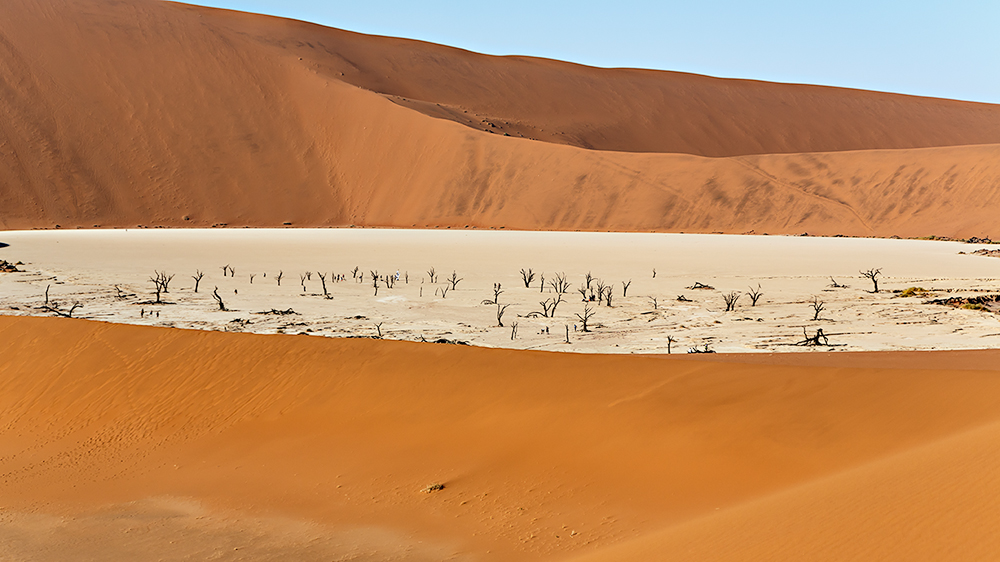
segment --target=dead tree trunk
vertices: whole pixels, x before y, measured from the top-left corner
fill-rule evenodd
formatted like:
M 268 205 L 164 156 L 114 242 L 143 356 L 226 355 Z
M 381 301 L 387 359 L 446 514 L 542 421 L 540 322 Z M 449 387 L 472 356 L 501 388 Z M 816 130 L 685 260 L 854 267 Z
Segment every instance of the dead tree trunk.
M 626 282 L 622 282 L 623 286 L 623 298 L 627 298 L 627 290 L 628 290 L 631 283 L 631 280 L 630 280 Z
M 216 286 L 213 291 L 213 297 L 217 303 L 220 311 L 228 311 L 221 297 L 218 293 L 218 287 Z
M 196 270 L 196 274 L 192 277 L 195 281 L 194 292 L 198 292 L 200 282 L 204 275 L 204 273 L 199 270 Z
M 530 288 L 530 285 L 533 280 L 535 275 L 531 268 L 526 270 L 522 268 L 520 271 L 521 276 L 525 286 L 525 288 Z
M 502 320 L 504 314 L 506 309 L 510 306 L 510 304 L 502 305 L 497 304 L 497 315 L 498 327 L 504 327 Z
M 578 313 L 574 315 L 581 321 L 582 325 L 582 330 L 585 332 L 589 332 L 588 324 L 589 320 L 596 314 L 593 310 L 589 305 L 585 305 L 584 310 L 582 314 Z
M 870 279 L 873 283 L 873 293 L 879 293 L 878 284 L 878 278 L 881 272 L 881 268 L 875 269 L 874 268 L 866 271 L 859 271 L 862 277 Z

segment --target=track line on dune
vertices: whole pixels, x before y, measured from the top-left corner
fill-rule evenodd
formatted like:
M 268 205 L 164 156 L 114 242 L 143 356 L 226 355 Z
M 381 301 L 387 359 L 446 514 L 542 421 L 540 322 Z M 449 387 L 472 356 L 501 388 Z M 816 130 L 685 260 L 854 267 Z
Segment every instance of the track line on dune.
M 813 198 L 830 203 L 843 208 L 850 212 L 869 233 L 875 232 L 858 213 L 854 208 L 847 204 L 809 191 L 803 187 L 780 179 L 766 172 L 756 165 L 746 161 L 745 157 L 734 157 L 729 159 L 739 164 L 763 178 L 785 188 L 793 190 Z

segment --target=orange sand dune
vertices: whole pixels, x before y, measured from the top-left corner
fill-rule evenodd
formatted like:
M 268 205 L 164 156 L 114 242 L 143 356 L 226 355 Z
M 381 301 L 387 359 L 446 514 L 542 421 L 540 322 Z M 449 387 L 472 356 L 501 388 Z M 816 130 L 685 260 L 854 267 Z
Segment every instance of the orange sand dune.
M 666 72 L 597 69 L 528 58 L 488 57 L 419 42 L 364 36 L 281 19 L 143 0 L 9 0 L 0 11 L 0 228 L 127 226 L 207 226 L 222 222 L 234 226 L 465 226 L 568 230 L 573 229 L 898 235 L 982 236 L 991 234 L 1000 175 L 1000 107 L 839 89 L 714 79 Z
M 415 343 L 196 332 L 45 318 L 0 317 L 0 555 L 15 559 L 54 560 L 92 550 L 152 561 L 190 552 L 203 559 L 329 559 L 352 554 L 358 559 L 606 560 L 693 559 L 981 559 L 996 549 L 997 435 L 1000 386 L 995 353 L 959 354 L 962 370 L 903 370 L 841 366 L 842 355 L 824 355 L 826 366 L 778 366 L 639 356 L 619 357 L 494 350 Z M 430 484 L 444 484 L 440 491 L 422 492 Z

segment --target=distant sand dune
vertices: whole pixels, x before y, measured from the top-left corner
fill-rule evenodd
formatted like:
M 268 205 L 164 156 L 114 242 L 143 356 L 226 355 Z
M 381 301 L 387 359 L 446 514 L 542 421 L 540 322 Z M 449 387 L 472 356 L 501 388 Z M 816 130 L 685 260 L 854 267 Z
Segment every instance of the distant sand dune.
M 420 42 L 360 35 L 287 20 L 143 0 L 122 3 L 105 0 L 9 0 L 0 7 L 0 228 L 162 225 L 169 226 L 281 226 L 473 226 L 523 229 L 791 233 L 965 237 L 991 235 L 1000 176 L 1000 110 L 997 106 L 830 88 L 716 79 L 668 72 L 598 69 L 525 57 L 489 57 Z
M 852 366 L 850 356 L 825 356 L 826 366 L 776 366 L 664 357 L 611 357 L 477 349 L 435 344 L 216 333 L 103 324 L 76 320 L 0 317 L 0 496 L 1 553 L 20 559 L 60 559 L 96 546 L 106 558 L 144 546 L 151 559 L 174 552 L 209 553 L 241 546 L 330 557 L 336 544 L 355 544 L 359 552 L 381 541 L 384 561 L 410 545 L 485 560 L 632 560 L 670 560 L 983 559 L 996 550 L 997 446 L 999 381 L 994 352 L 948 353 L 955 370 L 886 369 Z M 927 354 L 888 354 L 905 366 L 923 362 Z M 28 549 L 32 540 L 42 540 L 48 558 Z M 435 493 L 420 491 L 437 482 L 445 487 Z M 358 526 L 376 533 L 357 536 Z

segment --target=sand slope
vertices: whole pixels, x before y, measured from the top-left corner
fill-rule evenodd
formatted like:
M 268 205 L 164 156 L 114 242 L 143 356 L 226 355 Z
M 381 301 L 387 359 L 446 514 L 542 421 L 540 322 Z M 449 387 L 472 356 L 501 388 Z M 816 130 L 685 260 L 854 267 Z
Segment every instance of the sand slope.
M 0 228 L 162 225 L 301 226 L 466 226 L 517 228 L 845 234 L 989 236 L 994 224 L 987 211 L 997 198 L 1000 110 L 996 106 L 835 89 L 715 79 L 664 72 L 595 69 L 544 60 L 488 57 L 423 43 L 358 35 L 279 19 L 142 0 L 127 3 L 104 0 L 10 0 L 0 8 Z
M 664 358 L 567 355 L 464 348 L 444 345 L 183 331 L 56 319 L 0 317 L 0 495 L 1 554 L 20 559 L 48 560 L 100 544 L 100 553 L 136 552 L 162 557 L 170 548 L 228 559 L 264 558 L 265 549 L 302 559 L 331 559 L 341 544 L 372 559 L 559 560 L 591 555 L 603 560 L 685 559 L 804 559 L 851 558 L 902 560 L 947 551 L 950 558 L 973 559 L 997 545 L 984 531 L 995 526 L 996 405 L 1000 384 L 995 371 L 969 369 L 982 357 L 981 369 L 995 369 L 995 355 L 970 354 L 959 370 L 900 370 L 838 366 L 836 356 L 824 367 L 771 366 Z M 433 482 L 446 485 L 436 493 L 419 491 Z M 31 547 L 42 542 L 47 559 Z

